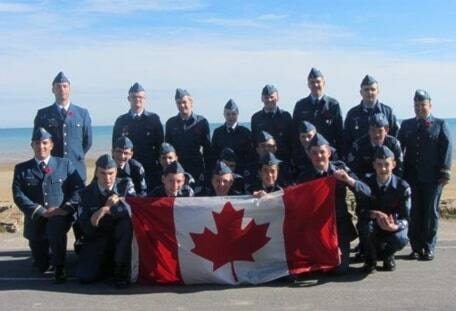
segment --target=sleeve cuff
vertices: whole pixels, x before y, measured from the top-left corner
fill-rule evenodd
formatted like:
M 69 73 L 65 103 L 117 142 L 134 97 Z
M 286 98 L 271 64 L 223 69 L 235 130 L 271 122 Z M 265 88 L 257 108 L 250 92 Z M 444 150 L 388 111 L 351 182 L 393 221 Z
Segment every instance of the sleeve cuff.
M 42 217 L 46 211 L 47 210 L 40 205 L 38 205 L 34 210 L 31 215 L 31 219 L 34 219 L 36 217 Z

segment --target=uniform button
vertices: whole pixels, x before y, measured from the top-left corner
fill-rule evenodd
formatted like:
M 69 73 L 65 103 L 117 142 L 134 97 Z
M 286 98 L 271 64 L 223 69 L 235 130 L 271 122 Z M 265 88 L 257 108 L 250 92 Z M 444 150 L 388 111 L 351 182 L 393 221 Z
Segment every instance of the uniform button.
M 47 193 L 44 193 L 45 196 L 47 196 Z
M 68 135 L 66 134 L 68 133 L 63 133 L 64 136 Z
M 44 202 L 46 203 L 43 205 L 48 206 L 48 202 Z
M 65 147 L 67 144 L 65 141 L 64 143 Z
M 64 154 L 67 155 L 67 152 L 65 150 Z
M 66 127 L 66 124 L 63 124 L 63 127 Z

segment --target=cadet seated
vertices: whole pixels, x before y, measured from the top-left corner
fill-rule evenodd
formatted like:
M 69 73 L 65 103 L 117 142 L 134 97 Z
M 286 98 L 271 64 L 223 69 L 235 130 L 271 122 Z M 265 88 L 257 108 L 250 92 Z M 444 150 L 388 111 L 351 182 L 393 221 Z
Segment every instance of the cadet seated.
M 160 156 L 159 161 L 162 168 L 162 173 L 167 167 L 167 166 L 173 162 L 179 162 L 179 159 L 176 152 L 175 148 L 170 144 L 166 142 L 165 142 L 161 144 L 160 149 Z M 194 190 L 196 186 L 196 182 L 191 174 L 185 171 L 184 173 L 185 177 L 185 184 L 189 186 Z
M 261 197 L 268 193 L 282 190 L 282 187 L 278 183 L 278 177 L 280 173 L 280 164 L 282 161 L 276 158 L 274 154 L 270 152 L 268 152 L 260 158 L 259 165 L 259 169 L 258 173 L 259 179 L 256 184 L 252 185 L 247 191 L 257 197 Z
M 183 168 L 179 162 L 174 161 L 167 165 L 163 172 L 162 179 L 162 185 L 158 186 L 147 195 L 150 197 L 194 197 L 194 192 L 192 188 L 186 184 L 185 172 Z
M 79 281 L 84 283 L 93 282 L 105 277 L 114 276 L 114 281 L 116 286 L 121 288 L 129 286 L 132 232 L 132 224 L 130 218 L 130 208 L 124 199 L 126 196 L 135 194 L 133 183 L 130 178 L 117 178 L 117 163 L 110 155 L 106 154 L 97 158 L 94 180 L 86 187 L 80 191 L 79 208 L 81 212 L 79 220 L 84 236 L 84 241 L 81 248 L 76 274 Z
M 129 177 L 133 182 L 135 189 L 136 195 L 143 197 L 147 195 L 147 187 L 144 168 L 140 162 L 132 158 L 133 154 L 133 143 L 129 138 L 125 136 L 120 136 L 115 142 L 113 146 L 112 155 L 117 164 L 117 177 L 120 178 Z
M 276 141 L 271 134 L 265 131 L 262 131 L 257 134 L 256 139 L 256 150 L 258 158 L 257 164 L 258 162 L 259 164 L 262 157 L 269 153 L 276 155 L 277 150 L 277 146 Z M 281 187 L 285 187 L 293 183 L 292 177 L 291 168 L 286 162 L 280 161 L 278 165 L 280 166 L 279 174 L 277 182 Z
M 225 163 L 221 161 L 217 161 L 214 168 L 212 172 L 211 181 L 211 187 L 206 190 L 205 196 L 222 196 L 241 195 L 245 193 L 239 192 L 233 189 L 234 181 L 234 175 L 231 169 Z
M 231 169 L 234 180 L 232 187 L 234 191 L 241 193 L 245 193 L 245 181 L 243 176 L 239 174 L 235 173 L 237 168 L 238 159 L 233 149 L 229 148 L 224 148 L 221 153 L 218 160 L 224 163 Z
M 393 173 L 399 177 L 402 173 L 402 167 L 403 157 L 401 147 L 399 140 L 392 136 L 388 135 L 389 129 L 389 124 L 386 116 L 382 113 L 377 113 L 369 117 L 368 126 L 368 133 L 355 141 L 351 147 L 347 157 L 347 163 L 354 172 L 361 178 L 363 178 L 374 173 L 375 171 L 372 165 L 376 148 L 384 145 L 388 147 L 395 155 L 396 166 Z
M 317 132 L 315 126 L 311 123 L 307 121 L 301 121 L 298 127 L 299 141 L 299 145 L 293 153 L 293 166 L 295 171 L 294 174 L 295 177 L 299 176 L 300 173 L 308 169 L 312 166 L 308 153 L 308 147 L 309 143 L 314 136 Z
M 375 174 L 367 179 L 366 182 L 372 192 L 369 200 L 362 210 L 360 236 L 366 258 L 364 270 L 367 273 L 375 272 L 376 268 L 377 259 L 383 259 L 383 269 L 389 271 L 395 270 L 395 266 L 394 253 L 405 247 L 408 242 L 407 234 L 411 202 L 411 192 L 410 187 L 406 181 L 393 174 L 396 163 L 394 154 L 387 146 L 382 146 L 377 149 L 374 157 L 373 166 L 375 170 Z

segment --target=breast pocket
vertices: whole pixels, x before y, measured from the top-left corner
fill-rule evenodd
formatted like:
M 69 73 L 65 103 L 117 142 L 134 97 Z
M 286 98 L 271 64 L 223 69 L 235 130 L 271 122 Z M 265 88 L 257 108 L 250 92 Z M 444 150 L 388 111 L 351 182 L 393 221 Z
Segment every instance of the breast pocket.
M 64 180 L 63 176 L 58 176 L 57 174 L 56 176 L 52 176 L 50 177 L 48 182 L 49 192 L 55 195 L 58 195 L 62 194 L 63 196 L 63 189 L 62 191 Z

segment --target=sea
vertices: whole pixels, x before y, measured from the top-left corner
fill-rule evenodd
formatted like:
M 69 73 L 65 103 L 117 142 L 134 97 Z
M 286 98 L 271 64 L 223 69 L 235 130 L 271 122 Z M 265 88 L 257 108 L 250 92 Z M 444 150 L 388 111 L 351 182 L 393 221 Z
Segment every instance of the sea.
M 30 159 L 32 156 L 30 141 L 32 133 L 32 128 L 0 128 L 0 165 L 6 165 L 18 163 Z M 111 149 L 112 126 L 93 126 L 93 144 L 86 157 L 89 159 L 96 159 L 100 154 L 109 153 Z M 453 143 L 453 148 L 456 149 L 456 118 L 448 118 L 446 120 L 449 126 Z M 222 123 L 210 123 L 211 136 L 215 128 L 219 127 Z M 250 123 L 239 123 L 249 128 L 250 128 Z

